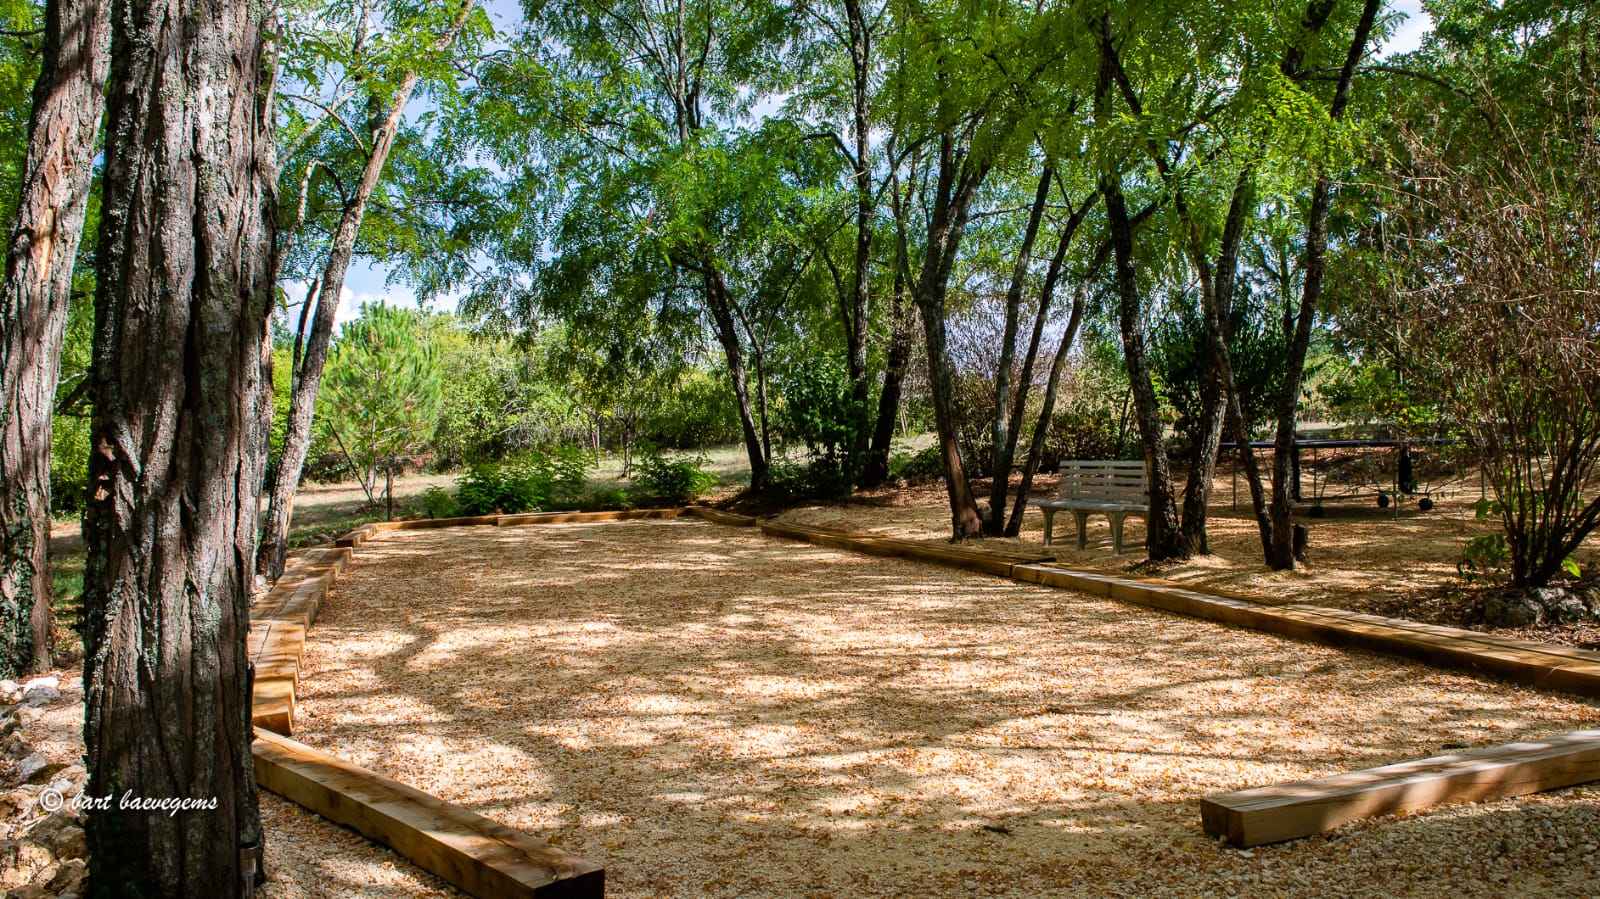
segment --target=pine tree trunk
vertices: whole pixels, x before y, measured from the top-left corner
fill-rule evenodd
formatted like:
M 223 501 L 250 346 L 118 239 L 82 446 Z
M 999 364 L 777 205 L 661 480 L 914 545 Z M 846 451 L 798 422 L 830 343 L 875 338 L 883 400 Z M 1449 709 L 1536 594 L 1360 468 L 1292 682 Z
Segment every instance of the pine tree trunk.
M 101 92 L 109 60 L 109 0 L 48 0 L 40 74 L 35 87 L 20 201 L 10 235 L 0 310 L 0 676 L 50 668 L 53 645 L 52 580 L 49 559 L 50 523 L 50 455 L 55 397 L 73 268 L 80 240 L 91 179 L 94 150 L 103 107 Z
M 276 207 L 270 74 L 262 56 L 271 28 L 268 5 L 237 0 L 115 0 L 92 374 L 94 389 L 84 604 L 88 793 L 198 804 L 182 811 L 91 810 L 85 819 L 91 857 L 90 896 L 250 896 L 262 837 L 250 749 L 250 674 L 246 650 L 259 499 L 272 409 L 268 319 L 274 304 Z

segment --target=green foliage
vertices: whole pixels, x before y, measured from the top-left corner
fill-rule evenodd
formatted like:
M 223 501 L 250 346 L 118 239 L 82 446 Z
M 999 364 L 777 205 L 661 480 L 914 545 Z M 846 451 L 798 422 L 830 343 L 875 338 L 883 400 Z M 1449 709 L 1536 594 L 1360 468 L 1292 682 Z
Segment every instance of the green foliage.
M 428 518 L 447 518 L 454 517 L 460 514 L 460 507 L 455 497 L 438 485 L 431 485 L 419 497 L 422 508 Z
M 1202 399 L 1208 351 L 1204 320 L 1194 297 L 1187 293 L 1180 294 L 1162 321 L 1153 329 L 1150 361 L 1161 396 L 1175 411 L 1174 430 L 1191 436 L 1206 412 Z M 1263 306 L 1246 294 L 1231 304 L 1228 343 L 1235 379 L 1240 389 L 1242 410 L 1248 427 L 1270 419 L 1282 384 L 1288 341 L 1280 325 L 1263 314 Z
M 1504 535 L 1498 533 L 1477 536 L 1467 542 L 1462 557 L 1457 566 L 1458 574 L 1468 581 L 1487 579 L 1497 582 L 1504 581 L 1511 558 L 1511 550 Z
M 737 443 L 741 436 L 736 398 L 728 378 L 722 374 L 693 369 L 645 410 L 639 424 L 639 435 L 663 448 L 694 449 Z
M 513 514 L 544 509 L 561 504 L 570 504 L 582 496 L 586 483 L 586 473 L 593 463 L 592 457 L 575 447 L 566 446 L 551 454 L 534 451 L 523 453 L 503 462 L 475 463 L 458 481 L 457 504 L 462 515 Z
M 1054 414 L 1046 438 L 1045 452 L 1041 456 L 1041 472 L 1054 473 L 1065 460 L 1120 460 L 1138 457 L 1138 447 L 1119 426 L 1115 410 L 1106 403 L 1076 402 Z
M 856 457 L 853 447 L 866 444 L 859 431 L 863 423 L 862 409 L 852 394 L 852 385 L 843 364 L 833 359 L 814 360 L 789 372 L 781 384 L 784 401 L 782 421 L 789 437 L 804 443 L 808 451 L 805 480 L 810 493 L 825 497 L 848 496 L 858 475 L 862 460 Z
M 704 456 L 665 456 L 654 446 L 647 446 L 642 449 L 635 477 L 638 484 L 642 485 L 644 496 L 667 505 L 683 505 L 709 492 L 715 484 L 715 477 L 703 468 L 707 461 Z
M 466 474 L 458 480 L 457 500 L 460 514 L 472 516 L 495 514 L 513 514 L 539 510 L 549 499 L 552 479 L 548 467 L 531 462 L 527 456 L 519 460 L 500 463 L 480 463 L 472 465 Z
M 58 414 L 54 417 L 51 452 L 51 517 L 60 518 L 79 515 L 85 510 L 87 499 L 87 463 L 90 452 L 90 421 L 79 415 Z
M 409 310 L 379 304 L 362 306 L 359 317 L 345 325 L 329 356 L 318 401 L 317 419 L 324 432 L 364 480 L 370 494 L 377 470 L 426 446 L 439 410 L 442 382 L 436 347 L 420 333 L 417 315 Z
M 913 485 L 935 482 L 943 478 L 945 473 L 942 454 L 940 446 L 936 443 L 919 451 L 896 453 L 891 456 L 889 464 L 890 476 Z
M 605 487 L 592 490 L 585 499 L 583 503 L 584 508 L 597 511 L 628 510 L 634 507 L 624 487 Z

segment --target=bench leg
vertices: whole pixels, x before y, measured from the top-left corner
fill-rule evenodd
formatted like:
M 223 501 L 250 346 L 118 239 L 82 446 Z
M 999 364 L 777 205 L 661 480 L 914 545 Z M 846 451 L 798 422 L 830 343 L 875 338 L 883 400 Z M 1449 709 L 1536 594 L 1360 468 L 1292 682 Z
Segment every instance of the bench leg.
M 1086 547 L 1086 527 L 1088 515 L 1086 510 L 1072 510 L 1076 520 L 1076 525 L 1077 541 L 1076 545 L 1078 550 L 1084 550 Z
M 1055 509 L 1048 507 L 1042 507 L 1041 511 L 1044 517 L 1044 546 L 1048 547 L 1052 544 L 1053 521 L 1053 517 Z
M 1114 554 L 1120 555 L 1122 551 L 1123 525 L 1127 513 L 1121 512 L 1107 512 L 1111 525 Z

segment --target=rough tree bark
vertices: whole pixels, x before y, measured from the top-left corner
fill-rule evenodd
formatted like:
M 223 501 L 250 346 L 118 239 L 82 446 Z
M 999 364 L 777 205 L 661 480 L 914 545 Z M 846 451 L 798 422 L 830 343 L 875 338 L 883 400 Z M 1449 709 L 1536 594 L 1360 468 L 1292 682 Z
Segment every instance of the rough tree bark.
M 852 382 L 852 397 L 860 416 L 850 449 L 852 458 L 860 460 L 867 444 L 868 426 L 872 420 L 870 402 L 871 383 L 867 355 L 867 337 L 870 327 L 871 258 L 875 204 L 873 188 L 869 114 L 870 92 L 871 28 L 860 0 L 844 0 L 847 21 L 852 74 L 852 135 L 855 147 L 852 162 L 856 201 L 855 266 L 851 312 L 846 321 L 848 375 Z
M 52 415 L 74 262 L 80 241 L 92 172 L 92 161 L 103 105 L 101 93 L 109 60 L 109 0 L 50 0 L 46 5 L 40 76 L 35 85 L 20 200 L 9 240 L 0 308 L 0 675 L 49 669 L 53 647 L 52 582 L 49 555 Z
M 1189 557 L 1179 525 L 1178 513 L 1157 399 L 1153 386 L 1143 331 L 1143 314 L 1133 257 L 1133 228 L 1123 195 L 1121 174 L 1113 169 L 1102 173 L 1100 189 L 1107 213 L 1119 302 L 1119 321 L 1125 359 L 1145 461 L 1150 496 L 1146 545 L 1150 560 L 1180 559 Z M 1102 18 L 1098 23 L 1102 63 L 1095 98 L 1095 118 L 1100 123 L 1110 119 L 1114 66 L 1110 20 Z
M 958 540 L 981 536 L 983 524 L 961 457 L 955 408 L 952 367 L 949 359 L 945 317 L 946 293 L 973 196 L 989 172 L 990 166 L 956 150 L 956 139 L 948 134 L 940 136 L 938 171 L 928 219 L 927 235 L 921 272 L 916 282 L 915 299 L 923 322 L 929 370 L 930 393 L 935 415 L 937 438 L 943 460 L 952 515 L 952 538 Z
M 888 477 L 893 435 L 900 408 L 904 379 L 912 357 L 916 323 L 916 306 L 907 300 L 906 293 L 912 281 L 909 265 L 908 217 L 913 198 L 919 193 L 920 179 L 916 176 L 919 166 L 914 162 L 906 193 L 902 194 L 898 177 L 891 171 L 889 189 L 895 221 L 895 271 L 890 310 L 890 343 L 871 443 L 858 486 L 871 488 L 881 485 Z
M 257 573 L 274 583 L 283 573 L 294 501 L 305 459 L 311 442 L 315 403 L 328 353 L 335 316 L 366 208 L 375 190 L 402 123 L 405 107 L 420 77 L 417 70 L 408 71 L 392 97 L 387 114 L 373 134 L 372 143 L 357 187 L 343 210 L 320 278 L 311 330 L 292 376 L 291 398 L 283 451 L 275 474 L 257 562 Z M 465 0 L 449 29 L 435 40 L 432 48 L 436 53 L 448 50 L 466 22 L 474 0 Z
M 90 896 L 249 896 L 262 838 L 250 752 L 248 628 L 259 497 L 271 411 L 268 319 L 274 304 L 276 207 L 270 70 L 262 52 L 272 31 L 270 5 L 239 0 L 114 0 L 102 225 L 98 244 L 89 503 L 84 525 L 88 554 L 84 595 L 87 793 L 194 803 L 181 811 L 89 810 L 86 825 L 91 859 Z
M 991 436 L 994 465 L 989 512 L 984 524 L 984 532 L 991 536 L 1001 536 L 1005 529 L 1010 470 L 1012 466 L 1016 430 L 1020 425 L 1020 413 L 1014 420 L 1012 414 L 1012 378 L 1020 320 L 1021 299 L 1044 211 L 1047 205 L 1055 171 L 1053 162 L 1047 158 L 1042 167 L 1034 199 L 1031 205 L 1005 300 L 1003 331 L 993 393 L 995 413 Z M 1027 387 L 1026 382 L 1016 385 L 1017 396 L 1025 398 Z

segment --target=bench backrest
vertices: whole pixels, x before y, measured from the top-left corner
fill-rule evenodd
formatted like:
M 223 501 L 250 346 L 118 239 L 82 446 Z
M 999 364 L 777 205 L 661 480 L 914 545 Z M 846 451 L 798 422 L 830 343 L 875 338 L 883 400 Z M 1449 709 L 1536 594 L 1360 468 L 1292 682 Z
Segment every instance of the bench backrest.
M 1072 460 L 1062 462 L 1060 468 L 1059 495 L 1061 499 L 1081 502 L 1143 504 L 1148 501 L 1148 487 L 1144 462 L 1140 461 L 1098 461 Z

